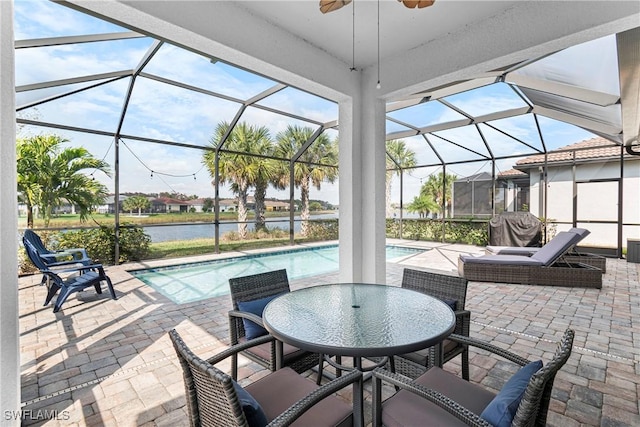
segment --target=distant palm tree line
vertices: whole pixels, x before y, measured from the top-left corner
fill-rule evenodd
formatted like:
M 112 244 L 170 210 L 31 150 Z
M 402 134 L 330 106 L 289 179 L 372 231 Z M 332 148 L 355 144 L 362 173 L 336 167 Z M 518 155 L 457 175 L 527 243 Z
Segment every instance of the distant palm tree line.
M 210 141 L 213 150 L 203 153 L 202 161 L 215 183 L 216 170 L 215 163 L 218 155 L 218 179 L 220 184 L 228 184 L 237 198 L 238 232 L 241 238 L 247 237 L 247 198 L 252 189 L 255 203 L 255 230 L 265 229 L 266 192 L 269 185 L 280 190 L 293 186 L 300 189 L 301 217 L 301 235 L 307 236 L 310 216 L 310 189 L 312 185 L 319 191 L 323 182 L 334 183 L 338 176 L 338 141 L 322 133 L 312 142 L 313 128 L 290 125 L 272 138 L 267 127 L 240 122 L 229 131 L 230 123 L 222 122 L 216 126 Z M 104 204 L 108 188 L 93 178 L 93 174 L 101 172 L 111 176 L 108 163 L 96 158 L 83 147 L 62 147 L 69 141 L 55 135 L 41 135 L 17 140 L 17 163 L 19 200 L 27 206 L 27 227 L 33 227 L 33 210 L 36 205 L 48 226 L 53 210 L 65 202 L 77 206 L 81 221 L 86 221 L 93 207 Z M 431 175 L 418 194 L 406 209 L 424 216 L 451 207 L 451 189 L 455 176 L 447 173 L 443 189 L 443 175 Z M 416 166 L 415 153 L 401 140 L 387 141 L 387 164 L 386 185 L 387 217 L 392 216 L 390 198 L 392 177 Z M 123 204 L 124 210 L 143 210 L 148 208 L 148 200 L 142 196 L 128 198 Z M 293 164 L 293 182 L 291 182 L 291 159 L 296 160 Z
M 216 156 L 218 165 L 218 179 L 220 184 L 227 183 L 237 197 L 238 233 L 241 238 L 247 237 L 247 198 L 252 188 L 254 197 L 255 230 L 265 229 L 265 202 L 266 192 L 269 185 L 281 190 L 293 185 L 301 190 L 301 235 L 306 236 L 308 232 L 308 221 L 310 217 L 309 194 L 311 185 L 320 190 L 322 182 L 334 182 L 338 176 L 338 140 L 332 140 L 324 134 L 320 134 L 305 150 L 301 151 L 311 139 L 314 133 L 313 128 L 290 125 L 273 139 L 265 126 L 256 126 L 243 122 L 239 123 L 229 131 L 230 123 L 222 122 L 217 125 L 210 143 L 216 151 L 207 151 L 203 156 L 203 162 L 214 181 L 216 174 Z M 296 160 L 293 166 L 293 183 L 291 183 L 290 159 Z

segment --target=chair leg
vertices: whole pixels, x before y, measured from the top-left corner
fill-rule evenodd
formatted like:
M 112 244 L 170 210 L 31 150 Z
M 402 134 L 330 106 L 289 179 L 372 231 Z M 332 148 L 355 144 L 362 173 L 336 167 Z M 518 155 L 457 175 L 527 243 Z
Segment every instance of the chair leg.
M 104 280 L 106 281 L 108 289 L 112 299 L 115 300 L 117 299 L 112 283 L 109 277 L 105 275 L 104 276 Z
M 323 369 L 324 355 L 319 353 L 318 377 L 317 375 L 316 384 L 319 385 L 320 385 L 323 374 Z
M 462 376 L 464 380 L 469 381 L 469 353 L 468 349 L 465 349 L 462 353 L 461 355 L 462 359 Z
M 47 296 L 45 300 L 45 302 L 43 306 L 47 306 L 50 302 L 55 294 L 57 293 L 60 288 L 60 287 L 57 283 L 53 282 L 51 282 L 48 287 L 48 291 Z
M 74 289 L 69 287 L 65 287 L 60 293 L 58 297 L 55 302 L 53 312 L 55 313 L 59 311 L 61 307 L 61 306 L 66 300 L 72 292 L 80 290 L 78 289 Z

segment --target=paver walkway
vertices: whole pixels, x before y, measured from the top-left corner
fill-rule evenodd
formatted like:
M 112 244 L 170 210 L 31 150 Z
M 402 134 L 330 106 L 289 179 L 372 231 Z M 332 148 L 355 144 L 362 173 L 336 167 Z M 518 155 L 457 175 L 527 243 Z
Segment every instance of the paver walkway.
M 176 305 L 126 272 L 139 265 L 124 265 L 106 269 L 118 294 L 118 301 L 109 300 L 107 292 L 98 297 L 91 291 L 69 298 L 60 313 L 54 314 L 51 307 L 42 307 L 46 289 L 39 286 L 40 276 L 20 278 L 20 321 L 23 424 L 97 426 L 128 426 L 141 425 L 178 426 L 187 424 L 182 373 L 166 332 L 175 327 L 195 352 L 204 357 L 214 355 L 228 343 L 229 296 Z M 467 307 L 472 313 L 472 335 L 497 343 L 524 356 L 548 359 L 564 329 L 570 327 L 576 330 L 575 348 L 569 361 L 556 378 L 548 422 L 551 426 L 640 426 L 639 406 L 640 386 L 640 265 L 609 258 L 602 290 L 469 282 Z M 422 242 L 401 242 L 421 245 L 432 250 L 396 263 L 387 263 L 387 283 L 399 286 L 404 266 L 454 273 L 459 253 L 481 253 L 478 247 Z M 471 380 L 497 390 L 509 373 L 505 364 L 482 353 L 471 352 Z M 291 282 L 292 289 L 337 281 L 337 273 Z M 266 374 L 258 365 L 246 362 L 241 375 L 250 381 Z M 447 370 L 459 371 L 458 359 L 444 365 Z M 195 257 L 190 261 L 212 257 Z

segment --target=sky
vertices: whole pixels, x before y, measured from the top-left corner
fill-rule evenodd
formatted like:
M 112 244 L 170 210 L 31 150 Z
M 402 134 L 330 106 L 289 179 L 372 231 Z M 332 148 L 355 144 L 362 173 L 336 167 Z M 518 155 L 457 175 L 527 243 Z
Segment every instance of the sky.
M 137 78 L 122 126 L 122 134 L 176 142 L 197 146 L 208 146 L 217 123 L 232 120 L 241 104 L 233 100 L 245 100 L 273 86 L 276 82 L 221 62 L 213 63 L 208 59 L 165 43 L 145 68 L 144 72 L 219 93 L 232 99 L 218 98 L 142 77 Z M 120 192 L 175 192 L 213 198 L 214 193 L 209 172 L 202 164 L 202 150 L 181 148 L 124 138 L 120 143 Z M 135 67 L 153 42 L 149 37 L 116 41 L 20 49 L 16 53 L 16 86 L 130 69 Z M 112 132 L 117 129 L 130 78 L 126 78 L 18 112 L 18 116 L 48 122 Z M 121 28 L 49 1 L 39 0 L 15 0 L 15 40 L 126 31 Z M 447 102 L 474 115 L 485 114 L 526 105 L 507 84 L 499 83 L 445 98 Z M 338 105 L 291 87 L 263 100 L 260 104 L 320 122 L 337 120 Z M 437 133 L 429 138 L 445 161 L 475 160 L 489 154 L 474 126 L 467 126 Z M 21 125 L 19 137 L 52 132 L 69 140 L 69 144 L 85 146 L 94 156 L 114 165 L 114 142 L 112 137 Z M 440 103 L 431 102 L 389 113 L 390 117 L 420 126 L 463 118 L 460 114 Z M 548 149 L 562 147 L 594 136 L 585 130 L 540 116 L 540 125 Z M 249 107 L 241 120 L 268 128 L 272 138 L 291 124 L 317 128 L 316 124 L 297 120 L 261 109 Z M 532 114 L 493 122 L 495 126 L 534 147 L 542 147 Z M 482 131 L 490 140 L 493 153 L 529 154 L 532 149 L 487 126 L 481 125 Z M 404 202 L 410 202 L 429 175 L 443 171 L 439 166 L 412 170 L 404 178 Z M 437 164 L 438 159 L 422 136 L 405 138 L 406 145 L 415 152 L 418 165 Z M 32 101 L 86 86 L 82 84 L 18 93 L 16 103 L 20 106 Z M 463 177 L 485 171 L 491 173 L 491 161 L 447 165 L 447 172 Z M 310 197 L 338 205 L 338 182 L 322 184 L 321 190 L 312 190 Z M 114 180 L 98 172 L 93 176 L 114 192 Z M 399 178 L 394 177 L 391 200 L 398 204 L 400 196 Z M 511 169 L 517 158 L 497 162 L 497 172 Z M 288 198 L 290 193 L 269 188 L 267 197 Z M 403 126 L 387 121 L 387 132 L 403 130 Z M 221 197 L 233 197 L 228 187 L 221 189 Z M 479 154 L 451 144 L 445 141 L 464 141 L 461 145 Z M 328 137 L 337 139 L 338 131 L 331 130 Z

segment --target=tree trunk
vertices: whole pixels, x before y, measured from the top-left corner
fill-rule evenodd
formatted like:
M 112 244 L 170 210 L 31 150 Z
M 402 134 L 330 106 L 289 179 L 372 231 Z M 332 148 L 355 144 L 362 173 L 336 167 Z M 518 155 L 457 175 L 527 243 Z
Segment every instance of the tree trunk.
M 31 204 L 27 204 L 27 228 L 28 228 L 32 229 L 34 225 L 33 211 L 33 207 Z
M 255 229 L 257 231 L 264 230 L 266 229 L 265 208 L 265 198 L 267 187 L 267 183 L 260 182 L 256 184 L 254 193 L 255 207 L 255 222 L 256 220 Z
M 301 187 L 301 233 L 302 237 L 307 237 L 309 230 L 309 220 L 310 216 L 309 201 L 309 192 L 310 178 L 311 177 L 307 176 L 302 179 L 300 189 Z
M 247 224 L 245 223 L 247 219 L 247 191 L 246 186 L 242 186 L 244 187 L 238 189 L 238 231 L 240 239 L 246 239 L 247 235 Z

